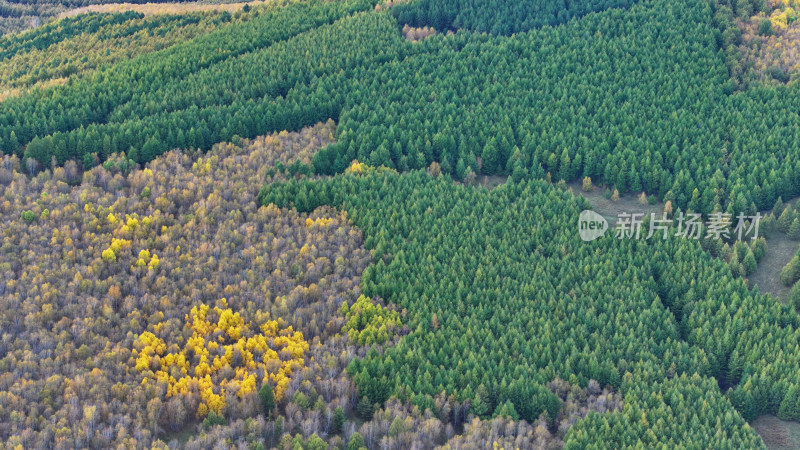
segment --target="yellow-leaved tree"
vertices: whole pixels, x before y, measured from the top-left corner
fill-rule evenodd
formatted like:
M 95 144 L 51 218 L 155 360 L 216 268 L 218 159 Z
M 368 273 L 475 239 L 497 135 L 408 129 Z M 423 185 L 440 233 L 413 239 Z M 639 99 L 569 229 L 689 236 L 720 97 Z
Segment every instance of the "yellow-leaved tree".
M 294 331 L 291 326 L 282 329 L 276 321 L 268 321 L 255 328 L 237 313 L 227 307 L 227 302 L 223 299 L 219 302 L 223 307 L 211 307 L 205 304 L 193 307 L 186 317 L 184 327 L 191 331 L 191 336 L 180 351 L 172 353 L 167 352 L 167 344 L 159 334 L 166 334 L 165 328 L 157 325 L 139 336 L 135 344 L 134 353 L 137 357 L 135 367 L 143 376 L 143 384 L 151 380 L 166 383 L 166 398 L 198 392 L 201 400 L 197 410 L 198 419 L 204 417 L 211 411 L 220 415 L 224 414 L 226 393 L 232 392 L 241 397 L 256 392 L 260 385 L 269 382 L 274 388 L 274 395 L 277 402 L 282 399 L 294 372 L 304 366 L 304 358 L 309 346 L 301 332 Z M 262 381 L 255 379 L 260 372 L 264 374 Z

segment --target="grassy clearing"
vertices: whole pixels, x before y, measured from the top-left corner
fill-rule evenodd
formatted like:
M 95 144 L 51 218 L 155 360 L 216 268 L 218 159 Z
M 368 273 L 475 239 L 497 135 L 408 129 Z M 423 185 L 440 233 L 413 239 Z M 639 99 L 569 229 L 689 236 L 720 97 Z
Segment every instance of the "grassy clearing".
M 752 428 L 761 436 L 766 446 L 771 450 L 795 449 L 800 448 L 800 423 L 782 420 L 772 415 L 766 415 L 760 417 L 751 423 Z
M 760 292 L 770 294 L 785 303 L 788 297 L 789 289 L 780 282 L 780 271 L 798 251 L 798 242 L 790 240 L 784 232 L 775 230 L 766 237 L 767 245 L 767 250 L 756 271 L 747 277 L 749 286 L 753 288 L 757 286 Z M 648 216 L 651 212 L 660 215 L 664 210 L 664 205 L 661 201 L 654 204 L 641 204 L 637 196 L 630 193 L 621 196 L 616 202 L 604 197 L 605 188 L 595 187 L 592 191 L 586 192 L 582 190 L 580 182 L 576 181 L 568 184 L 574 193 L 583 195 L 592 205 L 595 211 L 602 215 L 611 223 L 615 223 L 620 213 L 640 213 Z M 791 199 L 787 204 L 794 205 L 798 199 Z M 765 214 L 770 211 L 763 211 L 760 213 Z

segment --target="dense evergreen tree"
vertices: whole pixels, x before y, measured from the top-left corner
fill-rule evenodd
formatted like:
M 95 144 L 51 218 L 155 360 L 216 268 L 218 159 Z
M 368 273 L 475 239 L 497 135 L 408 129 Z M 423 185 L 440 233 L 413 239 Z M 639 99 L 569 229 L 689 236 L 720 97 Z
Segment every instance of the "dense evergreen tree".
M 557 25 L 588 13 L 610 8 L 630 6 L 635 0 L 610 0 L 596 1 L 550 2 L 539 0 L 520 0 L 516 1 L 496 0 L 418 0 L 401 3 L 393 8 L 393 12 L 401 23 L 407 23 L 414 27 L 431 26 L 438 30 L 463 29 L 500 35 L 507 35 L 526 31 L 546 25 Z
M 713 259 L 696 242 L 673 238 L 665 240 L 617 240 L 612 235 L 586 244 L 575 237 L 574 219 L 585 206 L 583 200 L 539 182 L 513 181 L 491 191 L 463 186 L 418 171 L 404 177 L 386 169 L 370 169 L 360 165 L 331 180 L 315 182 L 305 180 L 267 185 L 260 194 L 261 203 L 312 209 L 324 203 L 344 208 L 363 231 L 377 261 L 363 275 L 364 292 L 386 298 L 411 312 L 408 325 L 414 331 L 380 355 L 373 351 L 347 368 L 360 390 L 365 414 L 393 395 L 407 396 L 415 405 L 427 405 L 431 396 L 442 390 L 470 403 L 470 412 L 486 418 L 495 414 L 528 418 L 546 412 L 550 418 L 558 408 L 536 385 L 560 375 L 586 385 L 591 378 L 618 388 L 626 395 L 626 410 L 621 414 L 589 420 L 566 437 L 567 446 L 597 441 L 650 447 L 673 440 L 701 446 L 762 445 L 731 403 L 748 419 L 762 413 L 777 413 L 787 386 L 798 385 L 797 372 L 790 369 L 800 361 L 795 342 L 800 321 L 794 312 L 771 299 L 749 291 L 743 280 L 734 277 L 725 261 Z M 725 396 L 718 390 L 718 379 L 735 383 Z M 697 408 L 706 408 L 702 421 L 690 420 Z
M 12 130 L 21 146 L 31 144 L 28 154 L 48 166 L 52 154 L 60 164 L 69 158 L 81 160 L 86 152 L 133 151 L 141 163 L 178 144 L 205 149 L 217 141 L 306 126 L 328 118 L 339 119 L 338 142 L 313 159 L 318 173 L 342 172 L 353 159 L 403 170 L 424 168 L 437 160 L 446 174 L 454 173 L 460 159 L 475 172 L 512 174 L 517 163 L 539 177 L 538 165 L 556 179 L 595 175 L 593 182 L 614 185 L 620 192 L 644 190 L 685 209 L 698 191 L 691 209 L 708 213 L 716 207 L 734 213 L 770 207 L 779 196 L 786 198 L 800 194 L 798 139 L 800 96 L 796 87 L 756 87 L 733 93 L 720 45 L 714 8 L 707 3 L 659 0 L 593 14 L 555 28 L 547 27 L 500 38 L 466 32 L 435 36 L 411 45 L 398 32 L 399 23 L 385 12 L 354 13 L 373 7 L 372 0 L 337 2 L 309 1 L 268 9 L 257 17 L 115 66 L 97 76 L 0 102 L 0 141 L 9 143 Z M 52 145 L 40 142 L 52 135 Z

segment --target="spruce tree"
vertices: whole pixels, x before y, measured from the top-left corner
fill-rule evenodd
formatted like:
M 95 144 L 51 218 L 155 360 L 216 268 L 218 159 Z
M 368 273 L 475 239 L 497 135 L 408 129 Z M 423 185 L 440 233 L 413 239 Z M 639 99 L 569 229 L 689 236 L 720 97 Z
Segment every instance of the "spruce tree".
M 788 389 L 784 398 L 780 405 L 777 415 L 780 418 L 784 420 L 796 420 L 800 419 L 800 411 L 798 411 L 798 401 L 800 401 L 800 394 L 796 385 L 792 385 Z
M 788 303 L 793 306 L 796 310 L 800 310 L 800 283 L 795 283 L 792 287 L 789 293 L 788 299 Z
M 360 450 L 367 447 L 362 436 L 359 432 L 355 432 L 351 437 L 347 445 L 346 450 Z
M 798 276 L 800 276 L 800 261 L 798 260 L 798 256 L 794 256 L 786 266 L 781 270 L 780 277 L 781 282 L 786 286 L 792 286 L 798 280 Z
M 792 222 L 792 217 L 791 208 L 786 207 L 783 211 L 778 218 L 778 229 L 784 233 L 788 232 L 790 226 Z
M 505 417 L 515 421 L 519 420 L 519 415 L 515 409 L 513 404 L 508 399 L 506 402 L 499 405 L 498 406 L 493 415 L 495 417 Z
M 754 273 L 757 268 L 757 264 L 756 259 L 752 251 L 748 251 L 742 263 L 745 270 L 745 274 L 748 275 Z
M 274 392 L 269 384 L 265 383 L 258 392 L 264 412 L 268 417 L 272 417 L 271 416 L 275 408 Z
M 788 230 L 788 237 L 793 240 L 800 240 L 800 219 L 796 218 L 792 221 L 792 222 Z
M 332 434 L 338 434 L 342 432 L 345 419 L 345 415 L 343 410 L 341 406 L 339 406 L 335 409 L 332 422 L 331 429 Z
M 488 141 L 483 150 L 481 158 L 482 160 L 482 166 L 481 171 L 485 174 L 492 174 L 497 171 L 498 157 L 498 152 L 497 145 L 494 138 L 493 138 Z
M 374 407 L 367 396 L 362 396 L 357 405 L 356 409 L 360 417 L 365 420 L 370 420 L 374 412 Z
M 778 197 L 778 198 L 773 207 L 772 212 L 776 217 L 779 217 L 782 213 L 785 208 L 785 206 L 783 202 L 781 197 Z

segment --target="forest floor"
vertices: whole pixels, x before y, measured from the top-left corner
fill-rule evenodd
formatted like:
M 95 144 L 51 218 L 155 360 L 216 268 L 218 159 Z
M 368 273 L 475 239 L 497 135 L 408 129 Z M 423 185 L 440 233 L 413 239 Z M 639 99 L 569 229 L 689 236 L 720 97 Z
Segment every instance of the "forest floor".
M 757 286 L 762 293 L 769 293 L 786 303 L 790 288 L 780 282 L 780 273 L 784 266 L 797 254 L 800 244 L 790 239 L 787 234 L 776 229 L 766 236 L 767 250 L 757 267 L 756 271 L 747 278 L 750 288 Z M 800 197 L 788 200 L 785 205 L 797 208 Z M 767 214 L 771 211 L 761 211 L 762 216 Z M 796 448 L 800 448 L 799 444 Z
M 790 289 L 780 282 L 780 273 L 783 268 L 792 258 L 797 253 L 799 244 L 795 241 L 790 240 L 785 233 L 775 230 L 766 237 L 767 245 L 767 250 L 762 259 L 759 263 L 755 272 L 748 277 L 749 286 L 752 288 L 758 286 L 760 292 L 765 293 L 769 293 L 786 303 Z
M 478 178 L 481 184 L 491 190 L 507 182 L 509 176 L 499 175 L 489 175 Z
M 184 14 L 199 11 L 227 11 L 232 13 L 241 9 L 248 4 L 257 4 L 264 3 L 264 0 L 256 0 L 258 1 L 214 4 L 200 2 L 170 3 L 144 3 L 140 4 L 130 3 L 115 3 L 91 5 L 74 9 L 71 9 L 60 14 L 58 18 L 70 17 L 81 14 L 93 12 L 104 13 L 118 13 L 130 11 L 139 12 L 146 15 L 165 14 Z
M 613 201 L 604 196 L 605 188 L 596 186 L 590 191 L 586 192 L 582 190 L 582 182 L 579 180 L 567 184 L 575 195 L 583 195 L 592 205 L 596 212 L 600 214 L 608 220 L 610 224 L 616 222 L 620 214 L 624 213 L 633 214 L 642 214 L 649 215 L 650 213 L 661 214 L 664 209 L 664 204 L 659 202 L 654 204 L 641 204 L 637 196 L 631 194 L 621 195 L 619 201 Z
M 752 428 L 762 437 L 765 444 L 770 450 L 795 449 L 800 448 L 800 423 L 782 420 L 773 415 L 766 415 L 760 417 L 751 423 Z
M 166 432 L 163 436 L 159 436 L 161 440 L 168 444 L 172 442 L 173 440 L 177 442 L 182 445 L 186 443 L 192 437 L 198 434 L 198 424 L 200 423 L 189 421 L 184 427 L 177 431 L 173 432 Z

